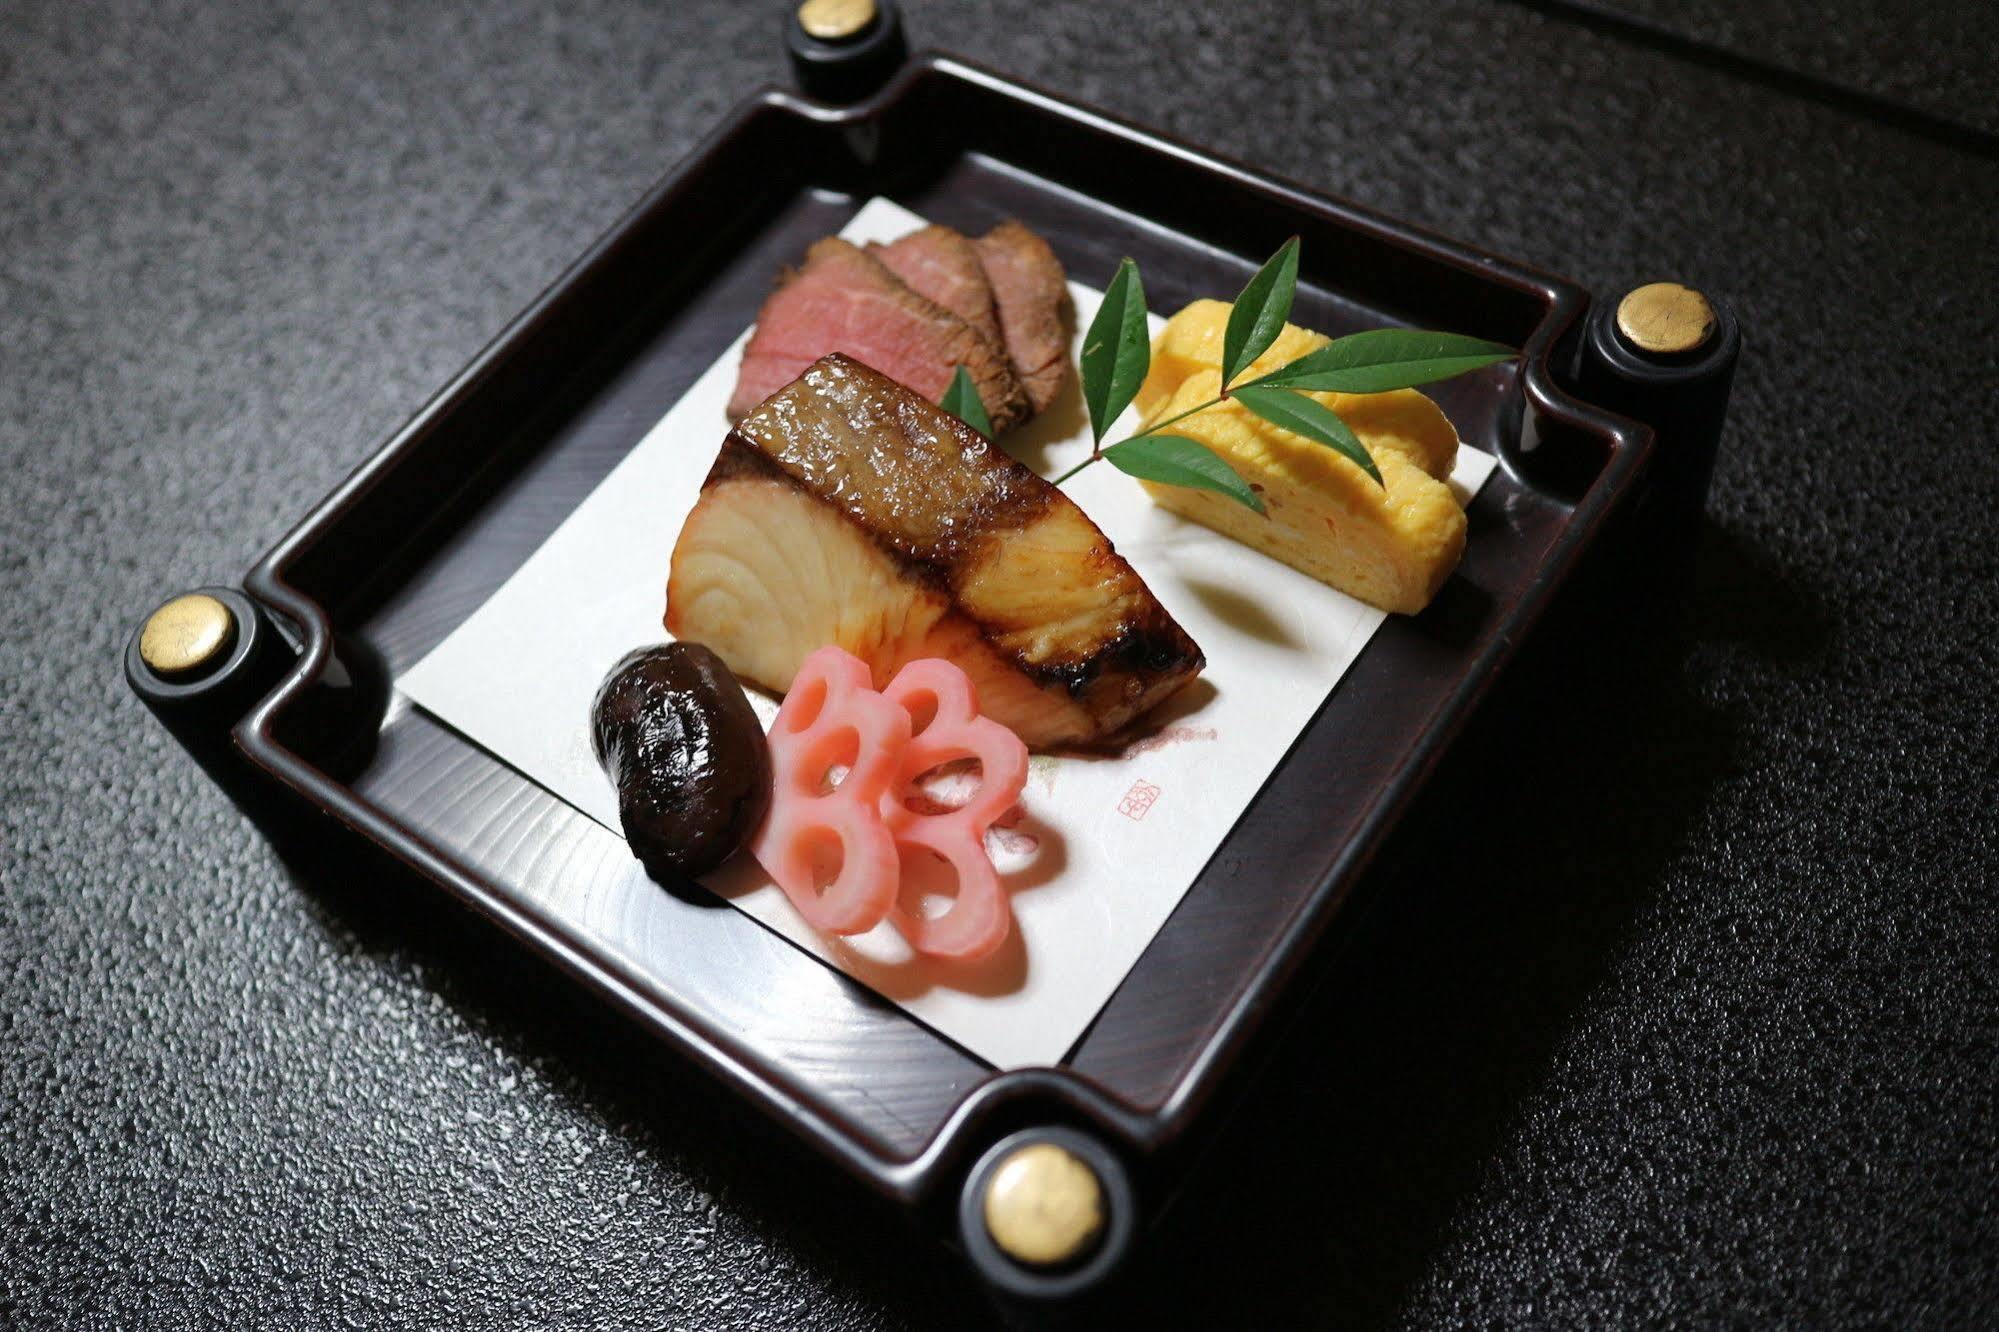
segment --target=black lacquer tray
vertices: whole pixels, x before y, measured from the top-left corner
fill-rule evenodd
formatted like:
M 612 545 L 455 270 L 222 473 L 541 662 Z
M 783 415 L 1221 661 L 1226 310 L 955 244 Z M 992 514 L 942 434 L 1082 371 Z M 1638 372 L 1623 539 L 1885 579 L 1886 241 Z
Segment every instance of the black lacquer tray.
M 1550 355 L 1583 318 L 1589 297 L 1577 286 L 1263 176 L 944 56 L 917 58 L 871 101 L 837 110 L 772 91 L 749 100 L 378 453 L 249 572 L 246 592 L 303 640 L 298 660 L 232 733 L 248 762 L 515 933 L 854 1176 L 970 1250 L 988 1279 L 1019 1290 L 1062 1293 L 1093 1282 L 1172 1189 L 1199 1124 L 1252 1048 L 1373 853 L 1505 661 L 1648 470 L 1650 431 L 1566 397 L 1551 375 Z M 1522 361 L 1442 386 L 1436 394 L 1468 442 L 1498 454 L 1502 465 L 1474 500 L 1464 565 L 1422 616 L 1390 619 L 1330 697 L 1091 1028 L 1060 1067 L 1000 1074 L 739 913 L 670 899 L 670 928 L 622 938 L 619 919 L 587 919 L 593 884 L 633 870 L 617 839 L 423 713 L 353 682 L 389 679 L 439 642 L 515 570 L 753 318 L 774 271 L 878 194 L 968 231 L 1016 215 L 1049 239 L 1073 276 L 1100 284 L 1126 253 L 1141 261 L 1155 310 L 1234 290 L 1286 234 L 1304 236 L 1296 320 L 1331 333 L 1391 323 L 1454 329 L 1523 347 Z M 1010 1273 L 977 1232 L 972 1177 L 1002 1138 L 1050 1131 L 1082 1135 L 1112 1185 L 1118 1237 L 1086 1271 Z M 810 994 L 808 1004 L 772 1004 L 775 994 Z

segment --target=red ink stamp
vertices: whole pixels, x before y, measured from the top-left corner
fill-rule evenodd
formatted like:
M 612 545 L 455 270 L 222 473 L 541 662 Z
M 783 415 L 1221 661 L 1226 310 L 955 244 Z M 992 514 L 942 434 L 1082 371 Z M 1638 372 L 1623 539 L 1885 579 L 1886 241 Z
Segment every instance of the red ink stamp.
M 1135 821 L 1143 820 L 1162 792 L 1157 786 L 1138 779 L 1121 799 L 1118 805 L 1118 812 Z

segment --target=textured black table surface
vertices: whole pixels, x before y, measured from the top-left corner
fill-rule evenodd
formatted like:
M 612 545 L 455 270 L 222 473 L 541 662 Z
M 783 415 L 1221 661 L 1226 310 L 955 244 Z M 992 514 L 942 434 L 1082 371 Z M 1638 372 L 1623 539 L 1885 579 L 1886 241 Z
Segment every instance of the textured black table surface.
M 1798 0 L 1762 0 L 1752 5 L 1730 0 L 1526 0 L 1576 16 L 1592 11 L 1653 26 L 1677 38 L 1831 85 L 1872 95 L 1988 134 L 1999 133 L 1999 99 L 1993 96 L 1989 61 L 1976 55 L 1991 52 L 1993 12 L 1986 0 L 1932 0 L 1920 5 L 1846 2 L 1830 6 Z
M 1686 631 L 1640 635 L 1608 618 L 1523 661 L 1381 867 L 1371 914 L 1198 1170 L 1135 1273 L 1138 1303 L 1165 1325 L 1630 1323 L 1960 1326 L 1999 1321 L 1999 707 L 1999 430 L 1994 430 L 1999 168 L 1992 155 L 1517 5 L 1169 5 L 919 3 L 915 35 L 1255 163 L 1608 289 L 1671 274 L 1731 296 L 1749 332 Z M 307 849 L 284 858 L 127 694 L 116 661 L 129 626 L 163 593 L 237 576 L 742 95 L 780 73 L 773 4 L 121 3 L 0 6 L 0 1323 L 19 1325 L 936 1326 L 978 1320 L 954 1272 L 498 940 L 408 884 Z M 1991 54 L 1941 20 L 1915 33 L 1936 79 L 1894 86 L 1976 126 Z M 1757 5 L 1727 36 L 1753 47 L 1797 7 Z M 1810 12 L 1862 32 L 1889 10 L 1846 2 Z M 1842 44 L 1766 43 L 1837 65 Z

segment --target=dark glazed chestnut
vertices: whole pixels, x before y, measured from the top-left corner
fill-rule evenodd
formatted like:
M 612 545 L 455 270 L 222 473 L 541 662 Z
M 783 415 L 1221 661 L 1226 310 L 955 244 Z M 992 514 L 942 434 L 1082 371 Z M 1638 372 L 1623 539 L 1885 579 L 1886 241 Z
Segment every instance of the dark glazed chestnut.
M 670 874 L 696 876 L 720 865 L 755 832 L 768 809 L 772 784 L 769 750 L 760 723 L 734 676 L 713 651 L 697 643 L 678 642 L 635 650 L 620 661 L 601 685 L 591 709 L 594 751 L 618 790 L 621 825 L 634 852 L 656 880 Z

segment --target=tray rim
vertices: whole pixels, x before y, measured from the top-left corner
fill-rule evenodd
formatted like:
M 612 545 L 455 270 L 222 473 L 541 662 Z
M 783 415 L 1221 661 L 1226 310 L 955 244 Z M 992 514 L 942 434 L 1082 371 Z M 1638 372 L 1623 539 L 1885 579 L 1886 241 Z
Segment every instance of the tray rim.
M 1338 913 L 1338 886 L 1363 870 L 1508 660 L 1651 460 L 1650 429 L 1576 399 L 1556 384 L 1550 362 L 1555 346 L 1586 312 L 1591 298 L 1579 284 L 1212 152 L 947 53 L 927 50 L 912 58 L 878 94 L 848 107 L 819 103 L 774 86 L 756 90 L 737 105 L 395 432 L 252 566 L 243 582 L 250 595 L 296 623 L 305 637 L 298 661 L 231 732 L 232 743 L 251 763 L 317 808 L 535 947 L 739 1093 L 757 1099 L 792 1134 L 897 1202 L 920 1203 L 976 1152 L 976 1129 L 1014 1103 L 1049 1104 L 1134 1150 L 1160 1156 L 1183 1142 Z M 780 114 L 826 125 L 849 126 L 875 119 L 921 81 L 958 81 L 1213 173 L 1274 203 L 1455 266 L 1539 300 L 1545 312 L 1522 346 L 1520 386 L 1540 414 L 1605 439 L 1610 453 L 1489 644 L 1471 660 L 1355 834 L 1315 884 L 1154 1112 L 1141 1111 L 1087 1075 L 1066 1067 L 995 1071 L 969 1088 L 925 1143 L 908 1156 L 876 1151 L 858 1127 L 789 1093 L 784 1080 L 686 1006 L 647 993 L 644 981 L 615 960 L 590 951 L 536 911 L 507 899 L 476 870 L 280 742 L 274 730 L 278 717 L 322 676 L 333 659 L 333 619 L 324 606 L 286 581 L 292 565 L 404 461 L 406 455 L 531 340 L 572 285 L 606 259 L 641 220 L 686 191 L 698 162 L 760 118 Z

